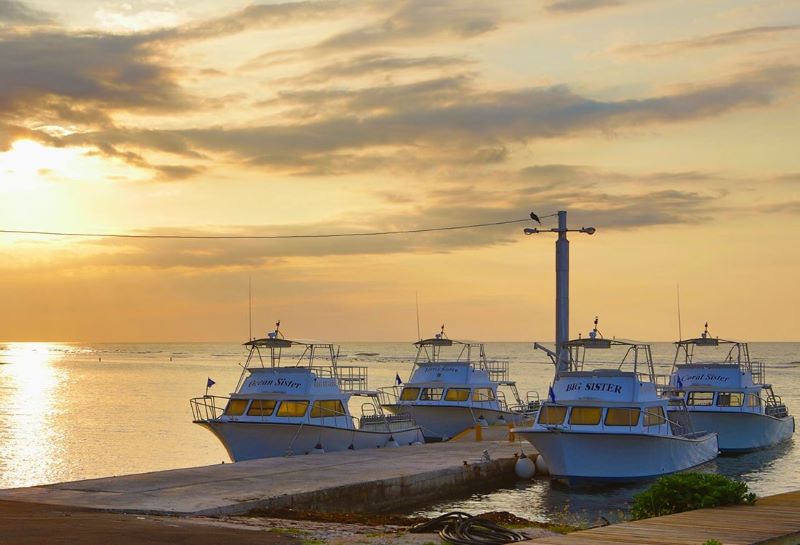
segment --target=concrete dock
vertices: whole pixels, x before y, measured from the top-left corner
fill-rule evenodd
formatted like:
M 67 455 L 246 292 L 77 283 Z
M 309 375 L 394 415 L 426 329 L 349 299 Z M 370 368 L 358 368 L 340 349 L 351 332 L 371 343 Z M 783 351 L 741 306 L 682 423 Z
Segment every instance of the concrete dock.
M 520 450 L 520 443 L 505 441 L 466 441 L 382 449 L 350 451 L 267 459 L 88 480 L 25 488 L 0 490 L 0 500 L 69 506 L 130 513 L 196 515 L 239 515 L 255 508 L 297 508 L 324 512 L 342 510 L 350 512 L 396 510 L 434 500 L 460 491 L 467 492 L 504 481 L 513 482 L 515 456 Z M 526 442 L 526 454 L 532 450 Z M 489 460 L 485 460 L 484 451 L 488 452 Z

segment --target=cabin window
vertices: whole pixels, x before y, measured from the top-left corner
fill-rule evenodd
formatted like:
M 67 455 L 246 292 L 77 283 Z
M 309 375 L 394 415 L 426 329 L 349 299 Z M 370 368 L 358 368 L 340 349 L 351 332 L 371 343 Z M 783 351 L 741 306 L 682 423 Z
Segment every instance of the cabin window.
M 572 407 L 570 416 L 569 423 L 573 425 L 597 425 L 600 421 L 602 410 L 600 407 Z
M 472 400 L 474 401 L 485 402 L 494 400 L 495 396 L 493 390 L 490 388 L 477 388 L 473 390 Z
M 253 400 L 247 413 L 248 416 L 268 416 L 272 415 L 276 405 L 277 405 L 277 400 Z
M 655 426 L 664 424 L 666 421 L 663 410 L 661 406 L 656 406 L 652 407 L 645 408 L 644 426 Z
M 311 418 L 319 418 L 335 416 L 341 416 L 346 415 L 341 400 L 318 400 L 313 403 L 310 415 Z
M 444 388 L 440 387 L 431 387 L 429 388 L 423 388 L 419 399 L 427 401 L 437 401 L 442 399 L 444 392 Z
M 744 394 L 741 392 L 721 392 L 717 394 L 717 400 L 716 402 L 717 406 L 730 407 L 742 407 L 744 399 Z
M 637 426 L 639 419 L 641 410 L 638 408 L 608 408 L 604 422 L 606 426 Z
M 750 407 L 759 407 L 760 405 L 760 399 L 758 395 L 752 394 L 747 394 L 747 406 Z
M 470 389 L 466 388 L 449 388 L 445 396 L 445 400 L 450 401 L 468 401 L 470 394 Z
M 401 394 L 400 399 L 404 401 L 412 401 L 418 398 L 420 392 L 420 388 L 404 387 Z
M 224 412 L 225 416 L 239 416 L 243 414 L 248 403 L 248 400 L 244 399 L 231 399 L 228 403 Z
M 282 401 L 277 412 L 277 416 L 282 417 L 303 417 L 307 410 L 310 401 Z
M 541 408 L 539 414 L 538 423 L 544 425 L 555 425 L 563 423 L 566 413 L 567 407 L 563 406 L 558 406 L 545 404 Z
M 714 392 L 689 392 L 687 398 L 686 405 L 699 406 L 710 406 L 713 404 Z

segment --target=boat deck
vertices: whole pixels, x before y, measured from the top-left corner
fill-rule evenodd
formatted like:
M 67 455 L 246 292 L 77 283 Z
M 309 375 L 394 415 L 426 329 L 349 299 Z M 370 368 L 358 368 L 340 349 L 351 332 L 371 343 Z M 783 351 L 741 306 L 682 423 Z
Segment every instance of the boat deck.
M 255 508 L 291 507 L 320 511 L 335 511 L 345 504 L 349 512 L 396 509 L 442 498 L 444 492 L 470 491 L 505 478 L 513 482 L 515 455 L 520 449 L 520 444 L 503 441 L 485 441 L 430 444 L 406 447 L 362 450 L 266 459 L 71 482 L 25 488 L 0 490 L 0 500 L 5 500 L 149 514 L 218 515 L 241 514 Z M 489 451 L 490 461 L 482 461 L 484 450 Z
M 725 545 L 778 544 L 800 544 L 800 490 L 759 499 L 755 505 L 725 507 L 693 511 L 632 522 L 618 524 L 571 533 L 567 535 L 542 538 L 523 542 L 527 545 L 643 545 L 654 544 L 699 545 L 709 540 L 715 539 Z

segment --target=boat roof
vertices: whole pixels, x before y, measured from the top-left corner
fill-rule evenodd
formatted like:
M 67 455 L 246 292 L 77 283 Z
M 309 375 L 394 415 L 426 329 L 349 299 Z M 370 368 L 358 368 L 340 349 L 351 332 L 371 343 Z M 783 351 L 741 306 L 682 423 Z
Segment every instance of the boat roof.
M 572 348 L 599 349 L 606 349 L 612 346 L 642 346 L 642 343 L 638 343 L 633 341 L 629 341 L 616 339 L 596 338 L 586 337 L 588 338 L 583 338 L 573 339 L 563 343 L 563 347 Z
M 717 337 L 712 337 L 700 337 L 676 341 L 675 344 L 679 346 L 693 345 L 700 346 L 717 346 L 721 344 L 729 344 L 733 345 L 738 344 L 744 344 L 740 341 L 721 339 Z
M 451 346 L 455 343 L 453 340 L 446 338 L 430 338 L 426 339 L 421 339 L 413 344 L 419 347 L 426 346 Z M 457 341 L 454 341 L 458 344 L 464 344 Z
M 332 343 L 312 340 L 296 340 L 274 337 L 266 337 L 268 338 L 253 339 L 244 343 L 243 346 L 256 347 L 287 348 L 296 345 L 308 347 L 311 346 L 332 346 Z

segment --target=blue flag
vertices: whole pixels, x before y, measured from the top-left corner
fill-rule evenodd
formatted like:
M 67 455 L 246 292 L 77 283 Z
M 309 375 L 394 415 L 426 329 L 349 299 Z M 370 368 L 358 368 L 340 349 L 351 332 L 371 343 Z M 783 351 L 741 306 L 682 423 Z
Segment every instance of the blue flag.
M 548 401 L 555 403 L 556 401 L 554 392 L 552 386 L 549 386 L 548 389 Z
M 207 388 L 208 388 L 212 387 L 215 383 L 215 381 L 214 381 L 209 377 L 207 380 Z
M 399 375 L 399 373 L 396 373 L 396 384 L 398 385 L 402 385 L 403 383 Z

